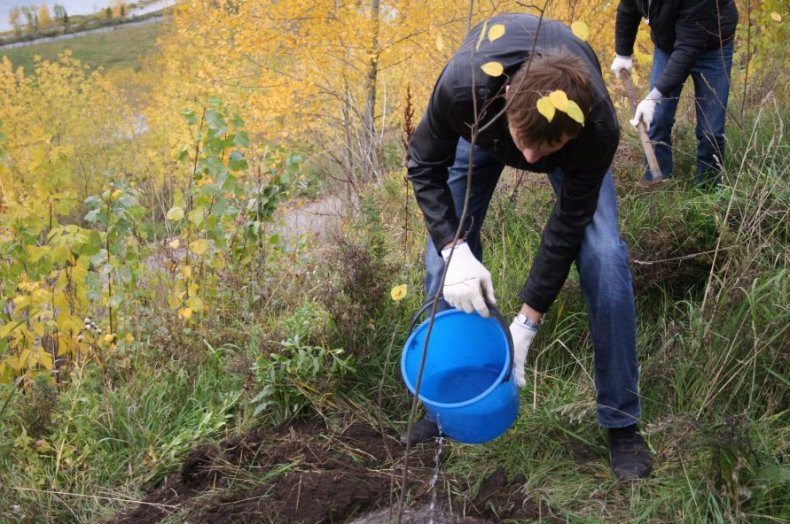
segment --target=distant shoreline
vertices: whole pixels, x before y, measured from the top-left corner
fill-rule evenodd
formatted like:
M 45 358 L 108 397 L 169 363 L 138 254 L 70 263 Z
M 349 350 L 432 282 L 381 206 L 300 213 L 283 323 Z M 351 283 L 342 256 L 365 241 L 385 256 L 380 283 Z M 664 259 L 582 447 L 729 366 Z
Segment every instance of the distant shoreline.
M 28 45 L 53 42 L 63 39 L 109 29 L 120 26 L 137 25 L 150 22 L 152 18 L 160 21 L 163 16 L 171 12 L 178 5 L 178 0 L 133 0 L 129 3 L 124 4 L 127 8 L 124 16 L 111 18 L 102 11 L 96 11 L 92 14 L 79 14 L 69 17 L 65 25 L 62 20 L 53 21 L 45 28 L 33 34 L 19 33 L 13 30 L 5 30 L 0 32 L 0 49 L 24 47 Z
M 137 26 L 152 23 L 157 23 L 163 21 L 164 15 L 160 12 L 123 22 L 119 22 L 108 25 L 66 33 L 49 36 L 41 36 L 37 38 L 13 41 L 6 43 L 0 42 L 0 50 L 7 49 L 19 48 L 38 44 L 54 42 L 81 36 L 93 33 L 108 32 L 121 27 Z

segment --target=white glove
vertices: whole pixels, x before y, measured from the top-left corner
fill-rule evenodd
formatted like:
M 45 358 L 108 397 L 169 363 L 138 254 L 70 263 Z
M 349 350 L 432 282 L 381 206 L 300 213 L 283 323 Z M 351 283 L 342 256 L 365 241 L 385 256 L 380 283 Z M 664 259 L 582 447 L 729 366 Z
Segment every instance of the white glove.
M 653 88 L 646 98 L 637 105 L 634 117 L 630 122 L 634 127 L 637 127 L 641 121 L 645 123 L 645 128 L 649 129 L 653 119 L 655 111 L 657 105 L 664 96 L 655 88 Z
M 518 387 L 522 388 L 526 386 L 525 371 L 525 366 L 529 349 L 533 339 L 538 331 L 537 327 L 532 327 L 526 325 L 516 317 L 510 325 L 510 331 L 513 342 L 514 352 L 513 373 Z
M 627 70 L 630 75 L 632 68 L 633 63 L 631 56 L 624 56 L 616 54 L 615 58 L 612 63 L 611 68 L 616 78 L 620 79 L 620 74 L 623 69 Z
M 464 242 L 456 245 L 449 263 L 443 289 L 444 300 L 451 306 L 469 313 L 475 311 L 484 317 L 489 317 L 489 310 L 486 304 L 486 299 L 491 305 L 495 304 L 493 285 L 490 273 L 472 253 L 468 245 Z M 452 247 L 447 247 L 441 252 L 446 264 L 448 262 Z

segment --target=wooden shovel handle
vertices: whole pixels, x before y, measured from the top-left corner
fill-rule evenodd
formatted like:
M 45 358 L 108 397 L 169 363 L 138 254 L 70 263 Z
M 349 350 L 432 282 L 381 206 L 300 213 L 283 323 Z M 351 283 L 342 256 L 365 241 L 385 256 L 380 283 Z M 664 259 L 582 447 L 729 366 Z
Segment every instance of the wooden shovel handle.
M 646 157 L 653 182 L 661 181 L 664 178 L 659 167 L 657 159 L 652 145 L 649 138 L 644 122 L 640 121 L 637 127 L 644 152 Z M 630 105 L 631 115 L 635 114 L 637 105 L 634 88 L 629 71 L 625 69 L 621 69 L 620 74 Z

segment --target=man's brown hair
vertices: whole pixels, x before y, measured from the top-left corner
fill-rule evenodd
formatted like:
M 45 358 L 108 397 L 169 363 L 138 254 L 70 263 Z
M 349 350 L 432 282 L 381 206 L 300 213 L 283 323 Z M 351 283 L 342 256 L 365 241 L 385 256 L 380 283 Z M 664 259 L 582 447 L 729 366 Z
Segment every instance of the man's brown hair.
M 592 103 L 591 82 L 589 70 L 581 59 L 564 49 L 558 49 L 541 55 L 534 55 L 523 64 L 513 77 L 507 96 L 508 100 L 506 112 L 509 124 L 517 136 L 513 138 L 521 144 L 534 147 L 545 143 L 550 145 L 560 141 L 564 136 L 575 138 L 584 126 L 572 119 L 564 112 L 557 110 L 551 122 L 537 110 L 537 100 L 556 90 L 563 90 L 569 99 L 577 103 L 586 119 Z

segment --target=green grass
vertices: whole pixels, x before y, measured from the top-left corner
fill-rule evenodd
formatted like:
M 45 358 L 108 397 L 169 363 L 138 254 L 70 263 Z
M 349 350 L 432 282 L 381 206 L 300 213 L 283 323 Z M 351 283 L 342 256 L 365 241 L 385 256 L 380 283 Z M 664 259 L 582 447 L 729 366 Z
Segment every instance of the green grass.
M 143 59 L 156 50 L 158 37 L 161 30 L 161 22 L 151 22 L 139 25 L 120 25 L 103 32 L 89 33 L 70 38 L 52 42 L 36 43 L 20 47 L 10 48 L 0 47 L 0 58 L 5 56 L 17 67 L 23 67 L 27 73 L 32 71 L 34 66 L 34 56 L 40 56 L 47 60 L 54 60 L 66 50 L 70 50 L 73 57 L 92 68 L 102 67 L 106 69 L 119 68 L 139 68 Z
M 0 521 L 12 517 L 14 505 L 26 507 L 29 515 L 49 521 L 68 522 L 97 522 L 113 516 L 118 497 L 111 486 L 135 491 L 147 489 L 180 463 L 181 457 L 197 443 L 221 438 L 230 427 L 241 395 L 241 376 L 228 374 L 225 366 L 228 355 L 225 350 L 212 349 L 202 355 L 202 361 L 193 361 L 186 365 L 165 361 L 156 366 L 149 360 L 147 365 L 139 367 L 139 376 L 116 376 L 112 384 L 108 384 L 94 366 L 73 370 L 70 387 L 58 395 L 36 393 L 47 386 L 42 383 L 34 387 L 6 413 L 0 431 L 0 468 L 4 479 L 13 480 L 0 485 Z M 47 423 L 34 426 L 29 420 L 44 413 L 52 417 Z M 35 445 L 44 434 L 49 445 L 42 447 Z

